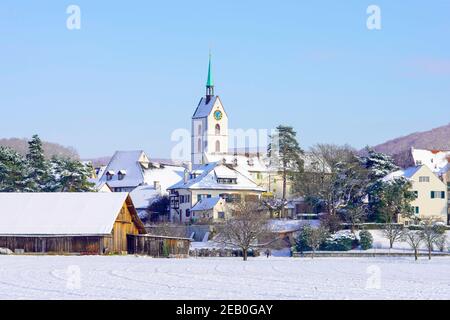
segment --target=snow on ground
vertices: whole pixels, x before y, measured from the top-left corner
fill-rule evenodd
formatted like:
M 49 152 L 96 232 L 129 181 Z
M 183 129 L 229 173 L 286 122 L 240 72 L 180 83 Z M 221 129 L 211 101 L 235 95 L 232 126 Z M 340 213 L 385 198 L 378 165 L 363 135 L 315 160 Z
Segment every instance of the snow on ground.
M 0 256 L 0 299 L 7 299 L 450 299 L 450 257 L 437 257 L 429 261 L 423 257 L 416 263 L 412 257 L 400 258 L 270 258 L 260 257 L 244 262 L 238 258 L 156 259 L 146 257 L 120 256 Z

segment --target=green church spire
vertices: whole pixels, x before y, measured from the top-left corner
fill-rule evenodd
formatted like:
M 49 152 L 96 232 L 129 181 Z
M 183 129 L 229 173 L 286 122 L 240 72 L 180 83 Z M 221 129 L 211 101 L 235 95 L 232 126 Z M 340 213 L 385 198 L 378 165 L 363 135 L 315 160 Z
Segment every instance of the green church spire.
M 214 96 L 214 86 L 212 77 L 211 64 L 211 54 L 210 52 L 209 57 L 208 74 L 206 86 L 206 96 L 209 97 Z

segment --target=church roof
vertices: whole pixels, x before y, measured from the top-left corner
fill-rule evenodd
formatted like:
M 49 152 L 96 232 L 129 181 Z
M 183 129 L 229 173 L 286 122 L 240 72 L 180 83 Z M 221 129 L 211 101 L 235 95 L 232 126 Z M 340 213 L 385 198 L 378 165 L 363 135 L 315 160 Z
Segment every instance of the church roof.
M 193 120 L 195 118 L 203 118 L 208 117 L 212 110 L 216 101 L 218 98 L 218 96 L 214 96 L 209 99 L 209 100 L 204 97 L 202 97 L 197 107 L 193 116 Z

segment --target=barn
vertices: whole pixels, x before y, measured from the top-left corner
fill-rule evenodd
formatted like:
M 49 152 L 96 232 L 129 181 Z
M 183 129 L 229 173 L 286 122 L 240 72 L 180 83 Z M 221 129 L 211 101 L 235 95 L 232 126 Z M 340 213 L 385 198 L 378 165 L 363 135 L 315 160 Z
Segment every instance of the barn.
M 46 253 L 69 254 L 123 254 L 127 252 L 129 237 L 146 233 L 144 226 L 138 216 L 128 193 L 0 193 L 0 247 L 7 248 L 17 253 Z

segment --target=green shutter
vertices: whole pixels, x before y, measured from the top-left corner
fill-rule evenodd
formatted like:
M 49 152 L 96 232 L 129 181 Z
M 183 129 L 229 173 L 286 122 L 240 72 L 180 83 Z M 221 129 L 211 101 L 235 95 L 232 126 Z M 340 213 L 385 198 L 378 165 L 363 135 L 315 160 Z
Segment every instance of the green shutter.
M 443 191 L 441 191 L 441 198 L 444 199 L 445 199 L 445 192 Z
M 431 198 L 434 199 L 435 197 L 435 192 L 433 191 L 431 191 Z

